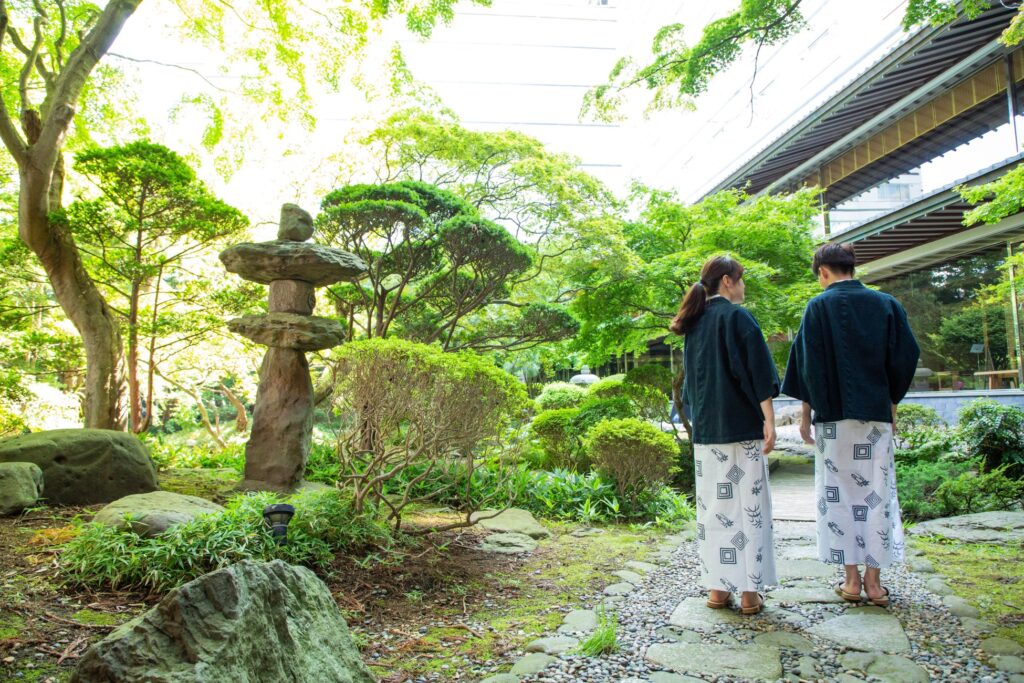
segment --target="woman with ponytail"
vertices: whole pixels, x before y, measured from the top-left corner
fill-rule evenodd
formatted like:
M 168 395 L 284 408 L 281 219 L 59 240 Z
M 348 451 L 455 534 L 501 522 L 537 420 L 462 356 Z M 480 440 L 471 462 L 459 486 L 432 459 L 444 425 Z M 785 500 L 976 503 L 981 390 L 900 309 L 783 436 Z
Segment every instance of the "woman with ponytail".
M 702 581 L 709 591 L 708 608 L 728 608 L 734 593 L 741 593 L 740 613 L 755 614 L 762 610 L 764 586 L 776 583 L 768 470 L 765 456 L 772 451 L 776 438 L 772 400 L 779 392 L 779 378 L 759 325 L 741 304 L 744 300 L 743 266 L 730 256 L 716 256 L 704 263 L 699 281 L 689 289 L 669 329 L 685 337 L 684 359 L 685 365 L 684 400 L 691 408 L 696 481 L 697 529 Z

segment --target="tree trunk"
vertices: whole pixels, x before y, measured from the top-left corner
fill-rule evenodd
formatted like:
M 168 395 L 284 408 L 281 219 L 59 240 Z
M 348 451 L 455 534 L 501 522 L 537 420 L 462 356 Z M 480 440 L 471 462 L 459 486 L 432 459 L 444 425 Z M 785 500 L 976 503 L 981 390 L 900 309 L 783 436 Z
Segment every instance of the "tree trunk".
M 138 319 L 139 299 L 141 284 L 134 280 L 131 285 L 129 307 L 127 353 L 127 366 L 130 414 L 130 430 L 135 433 L 142 432 L 141 401 L 140 381 L 138 375 Z
M 76 246 L 63 225 L 49 218 L 60 207 L 64 171 L 61 153 L 64 138 L 73 119 L 78 98 L 85 83 L 128 19 L 137 8 L 140 0 L 109 0 L 48 88 L 42 108 L 43 117 L 26 101 L 20 102 L 23 137 L 16 128 L 7 102 L 0 96 L 0 137 L 18 166 L 20 180 L 18 213 L 20 238 L 38 256 L 53 288 L 55 297 L 82 337 L 87 363 L 85 395 L 83 406 L 86 427 L 124 429 L 123 399 L 124 377 L 123 349 L 116 319 L 97 288 L 85 270 Z M 0 36 L 5 35 L 8 25 L 7 6 L 0 0 Z M 26 66 L 33 68 L 31 59 Z
M 221 383 L 222 392 L 236 410 L 236 431 L 241 434 L 245 432 L 248 427 L 248 420 L 245 407 L 235 394 L 225 385 Z
M 59 304 L 81 335 L 86 357 L 86 377 L 83 407 L 85 427 L 124 430 L 125 418 L 123 401 L 125 382 L 122 342 L 116 317 L 83 267 L 78 250 L 64 227 L 49 220 L 49 194 L 51 182 L 49 172 L 30 166 L 20 171 L 19 216 L 19 233 L 22 239 L 39 258 Z

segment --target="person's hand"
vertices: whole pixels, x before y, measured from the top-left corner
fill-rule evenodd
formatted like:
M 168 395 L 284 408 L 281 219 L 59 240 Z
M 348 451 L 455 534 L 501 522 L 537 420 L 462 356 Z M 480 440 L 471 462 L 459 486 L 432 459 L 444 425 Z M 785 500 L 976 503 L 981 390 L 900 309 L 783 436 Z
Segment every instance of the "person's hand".
M 763 433 L 764 440 L 763 449 L 763 453 L 766 455 L 772 452 L 774 448 L 776 440 L 776 429 L 773 421 L 766 421 L 764 422 Z
M 801 419 L 799 431 L 802 439 L 806 444 L 814 445 L 815 441 L 811 432 L 811 420 L 805 417 Z

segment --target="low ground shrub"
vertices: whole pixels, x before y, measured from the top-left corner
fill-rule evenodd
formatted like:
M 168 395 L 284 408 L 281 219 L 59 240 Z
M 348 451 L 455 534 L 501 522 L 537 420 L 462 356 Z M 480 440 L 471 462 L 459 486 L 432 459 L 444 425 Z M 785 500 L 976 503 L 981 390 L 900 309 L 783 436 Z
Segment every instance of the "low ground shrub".
M 631 384 L 647 386 L 657 389 L 667 396 L 671 390 L 673 375 L 672 371 L 664 366 L 652 363 L 636 367 L 628 371 L 625 375 L 624 382 Z
M 897 463 L 897 478 L 900 507 L 905 521 L 918 521 L 955 514 L 955 510 L 947 507 L 947 503 L 936 496 L 938 489 L 947 481 L 956 478 L 970 470 L 971 466 L 967 462 L 947 460 L 922 460 L 909 464 Z
M 334 490 L 307 491 L 288 498 L 270 493 L 242 494 L 229 501 L 224 512 L 206 515 L 173 527 L 162 534 L 149 538 L 96 523 L 82 525 L 73 539 L 64 546 L 59 557 L 62 574 L 72 582 L 90 587 L 163 592 L 206 573 L 245 559 L 262 560 L 280 559 L 318 569 L 325 569 L 337 552 L 370 544 L 385 544 L 390 537 L 386 527 L 369 515 L 356 515 L 350 498 Z M 296 513 L 289 525 L 287 545 L 276 545 L 265 526 L 262 513 L 265 505 L 286 501 L 296 507 Z
M 633 418 L 602 420 L 587 433 L 585 446 L 590 458 L 601 472 L 615 481 L 619 497 L 633 505 L 648 492 L 658 490 L 668 482 L 675 468 L 679 450 L 674 438 L 646 421 Z
M 175 443 L 158 434 L 145 437 L 144 441 L 157 468 L 161 470 L 177 467 L 183 468 L 232 469 L 240 473 L 244 471 L 245 443 L 228 443 L 226 447 L 219 449 L 211 444 L 191 444 Z
M 1006 466 L 995 470 L 980 474 L 972 471 L 964 472 L 957 477 L 943 482 L 935 492 L 935 496 L 948 514 L 956 515 L 1015 508 L 1024 504 L 1024 480 L 1008 478 L 1005 474 Z
M 934 409 L 923 405 L 912 403 L 901 403 L 898 407 L 895 425 L 894 444 L 897 449 L 915 448 L 928 442 L 948 438 L 946 431 L 947 424 Z
M 1005 466 L 1005 473 L 1015 478 L 1024 477 L 1024 411 L 1014 406 L 1003 405 L 991 399 L 978 399 L 964 406 L 960 411 L 960 422 L 957 429 L 958 438 L 964 448 L 966 457 L 979 460 L 982 472 L 991 472 Z
M 693 518 L 695 512 L 685 496 L 667 487 L 660 487 L 631 507 L 629 503 L 620 499 L 613 481 L 596 472 L 581 473 L 563 469 L 549 471 L 533 469 L 523 463 L 511 465 L 492 460 L 478 464 L 468 482 L 465 468 L 455 466 L 435 469 L 429 477 L 422 478 L 424 465 L 409 467 L 390 482 L 385 491 L 405 490 L 406 483 L 417 480 L 411 491 L 419 497 L 460 510 L 468 509 L 462 491 L 473 491 L 469 506 L 475 510 L 502 500 L 504 505 L 520 507 L 547 518 L 588 523 L 633 520 L 670 525 Z

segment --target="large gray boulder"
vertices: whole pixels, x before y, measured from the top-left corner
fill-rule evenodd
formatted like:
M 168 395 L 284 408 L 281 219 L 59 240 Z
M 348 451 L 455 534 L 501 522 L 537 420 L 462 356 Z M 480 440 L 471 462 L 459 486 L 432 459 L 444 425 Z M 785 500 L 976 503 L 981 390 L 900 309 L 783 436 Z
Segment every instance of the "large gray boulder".
M 72 683 L 218 683 L 222 682 L 255 683 L 373 683 L 374 679 L 362 662 L 345 623 L 326 585 L 307 569 L 276 560 L 268 563 L 245 561 L 205 575 L 170 592 L 160 603 L 143 615 L 119 627 L 87 651 L 70 679 Z
M 15 514 L 36 503 L 42 494 L 43 486 L 43 474 L 41 469 L 33 463 L 25 462 L 0 463 L 0 516 Z
M 131 494 L 146 493 L 157 489 L 156 469 L 144 445 L 132 434 L 117 431 L 92 429 L 64 429 L 31 433 L 0 440 L 0 462 L 32 462 L 42 470 L 45 483 L 45 496 L 48 503 L 60 505 L 84 505 L 110 502 Z
M 129 495 L 107 505 L 95 515 L 93 521 L 117 528 L 129 528 L 143 536 L 154 536 L 175 525 L 189 521 L 201 515 L 224 511 L 222 506 L 202 498 L 165 491 L 155 491 L 150 493 Z M 130 525 L 125 519 L 126 514 L 131 519 Z
M 1016 544 L 1024 542 L 1024 512 L 1016 511 L 992 511 L 931 520 L 919 523 L 910 528 L 908 532 L 912 535 L 936 535 L 955 540 L 978 543 Z
M 541 525 L 537 521 L 529 511 L 517 508 L 509 508 L 502 511 L 492 510 L 482 510 L 471 514 L 470 521 L 492 531 L 524 534 L 535 539 L 543 539 L 551 536 L 550 532 Z

